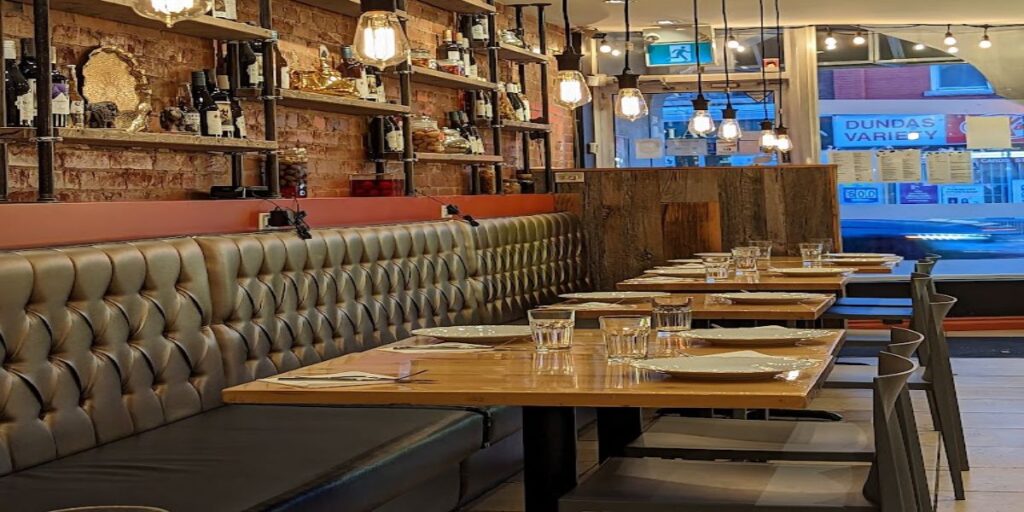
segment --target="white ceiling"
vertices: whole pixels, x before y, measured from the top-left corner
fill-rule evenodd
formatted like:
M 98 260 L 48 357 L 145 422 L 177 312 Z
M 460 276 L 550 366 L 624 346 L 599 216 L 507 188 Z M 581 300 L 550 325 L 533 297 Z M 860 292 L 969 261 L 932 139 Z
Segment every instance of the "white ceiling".
M 782 24 L 788 26 L 817 25 L 883 25 L 906 24 L 1007 24 L 1024 23 L 1024 0 L 779 0 Z M 588 27 L 603 31 L 621 31 L 623 27 L 623 4 L 606 4 L 603 0 L 569 0 L 571 22 L 574 27 Z M 685 24 L 692 23 L 692 0 L 635 0 L 630 4 L 631 25 L 637 29 L 655 25 L 658 20 L 672 19 Z M 758 26 L 758 0 L 727 0 L 730 25 L 738 27 Z M 721 0 L 699 0 L 701 24 L 722 25 Z M 561 0 L 551 0 L 552 4 L 545 13 L 548 20 L 554 23 L 561 23 Z M 765 0 L 767 19 L 774 21 L 774 0 Z M 503 0 L 506 4 L 533 3 L 537 0 Z

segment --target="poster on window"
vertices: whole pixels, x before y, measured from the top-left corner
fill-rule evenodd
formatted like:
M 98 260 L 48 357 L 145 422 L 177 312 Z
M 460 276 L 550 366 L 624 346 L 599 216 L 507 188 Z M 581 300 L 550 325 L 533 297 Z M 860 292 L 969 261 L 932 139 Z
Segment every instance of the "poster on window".
M 902 166 L 901 179 L 902 182 L 918 182 L 922 181 L 922 174 L 921 151 L 917 149 L 910 149 L 901 151 L 901 168 Z
M 708 143 L 707 139 L 696 139 L 675 138 L 666 140 L 666 154 L 670 156 L 703 156 L 708 154 Z
M 651 138 L 647 138 L 643 139 L 635 139 L 635 159 L 655 159 L 663 157 L 663 143 L 661 139 Z
M 944 185 L 940 187 L 940 202 L 943 204 L 981 204 L 985 203 L 985 189 L 983 185 Z
M 872 160 L 873 155 L 871 151 L 847 151 L 831 150 L 830 155 L 831 163 L 836 164 L 839 183 L 861 183 L 873 181 Z
M 903 161 L 904 157 L 901 151 L 886 150 L 884 151 L 878 151 L 876 154 L 878 164 L 879 176 L 880 181 L 888 183 L 898 183 L 903 181 Z
M 972 165 L 970 153 L 964 152 L 933 152 L 926 155 L 926 163 L 928 178 L 928 182 L 935 184 L 943 184 L 956 183 L 969 184 L 974 182 L 973 178 Z
M 898 194 L 899 204 L 937 204 L 939 199 L 938 186 L 919 183 L 900 183 L 898 186 Z

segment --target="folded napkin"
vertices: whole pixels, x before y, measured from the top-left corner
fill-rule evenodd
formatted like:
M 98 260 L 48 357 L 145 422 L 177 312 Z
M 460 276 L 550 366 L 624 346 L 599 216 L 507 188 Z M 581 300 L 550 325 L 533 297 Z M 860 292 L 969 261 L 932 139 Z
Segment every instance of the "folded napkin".
M 345 387 L 385 384 L 393 383 L 393 379 L 397 379 L 397 376 L 383 375 L 357 371 L 347 371 L 333 374 L 301 375 L 303 377 L 332 378 L 365 378 L 370 380 L 336 381 L 324 380 L 320 381 L 308 380 L 310 381 L 281 380 L 282 375 L 263 379 L 260 381 L 271 383 L 303 388 L 322 388 Z M 380 379 L 387 379 L 376 381 L 375 378 Z M 290 375 L 296 377 L 300 375 Z
M 493 350 L 494 346 L 465 343 L 453 342 L 445 342 L 436 344 L 416 346 L 412 347 L 407 346 L 403 347 L 383 347 L 378 349 L 385 351 L 409 354 L 440 353 L 464 353 L 486 351 Z

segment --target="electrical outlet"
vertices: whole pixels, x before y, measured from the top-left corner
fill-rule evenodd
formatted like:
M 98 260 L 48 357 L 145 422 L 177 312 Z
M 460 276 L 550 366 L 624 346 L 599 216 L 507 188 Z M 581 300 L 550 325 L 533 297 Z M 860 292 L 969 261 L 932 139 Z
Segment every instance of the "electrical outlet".
M 258 216 L 258 227 L 257 225 L 258 230 L 267 230 L 271 228 L 269 224 L 270 218 L 270 213 L 259 213 Z
M 441 219 L 448 219 L 452 218 L 452 215 L 448 212 L 447 205 L 441 205 L 441 209 L 440 216 Z

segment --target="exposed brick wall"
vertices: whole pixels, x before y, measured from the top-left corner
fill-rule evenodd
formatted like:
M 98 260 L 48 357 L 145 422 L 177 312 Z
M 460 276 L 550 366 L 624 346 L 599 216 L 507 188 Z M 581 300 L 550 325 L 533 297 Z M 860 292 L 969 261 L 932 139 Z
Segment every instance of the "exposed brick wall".
M 228 184 L 230 167 L 226 157 L 189 153 L 95 149 L 59 144 L 56 159 L 56 195 L 60 201 L 159 200 L 187 199 L 204 193 L 214 184 Z M 138 56 L 152 85 L 154 113 L 158 113 L 175 95 L 178 84 L 188 81 L 191 70 L 213 66 L 213 42 L 119 23 L 54 11 L 51 17 L 59 64 L 81 63 L 92 48 L 101 45 L 117 45 Z M 365 160 L 364 135 L 367 122 L 363 117 L 278 107 L 278 135 L 282 148 L 305 146 L 310 154 L 310 190 L 314 197 L 348 196 L 348 175 L 374 170 Z M 280 34 L 282 52 L 293 69 L 312 69 L 316 62 L 316 46 L 326 43 L 337 56 L 341 44 L 350 44 L 356 20 L 290 0 L 274 1 L 275 28 Z M 453 24 L 454 14 L 411 0 L 409 34 L 413 47 L 434 48 L 442 30 Z M 416 166 L 416 187 L 432 194 L 457 194 L 469 191 L 468 169 L 461 166 L 432 164 Z M 35 151 L 30 145 L 9 145 L 11 200 L 34 200 L 37 176 Z M 443 113 L 459 107 L 459 93 L 451 90 L 414 84 L 413 111 L 443 120 Z M 572 116 L 553 104 L 553 167 L 572 165 Z M 4 21 L 7 38 L 29 37 L 32 33 L 31 6 L 7 2 Z M 519 136 L 505 133 L 506 176 L 522 166 Z M 262 109 L 259 103 L 244 103 L 250 134 L 258 138 L 263 131 Z M 539 67 L 530 65 L 527 86 L 536 116 L 540 115 Z M 257 0 L 239 0 L 240 21 L 257 20 Z M 246 183 L 258 184 L 259 157 L 246 156 Z M 498 29 L 514 25 L 510 7 L 498 17 Z M 560 44 L 562 31 L 550 24 L 548 43 Z M 532 165 L 542 164 L 540 142 L 533 142 Z M 535 19 L 527 18 L 528 41 L 536 43 Z M 397 80 L 387 81 L 389 98 L 398 99 Z M 150 120 L 150 130 L 160 131 L 156 114 Z M 508 80 L 511 68 L 504 64 L 499 72 Z M 483 134 L 491 152 L 489 130 Z M 400 171 L 400 164 L 388 164 Z

